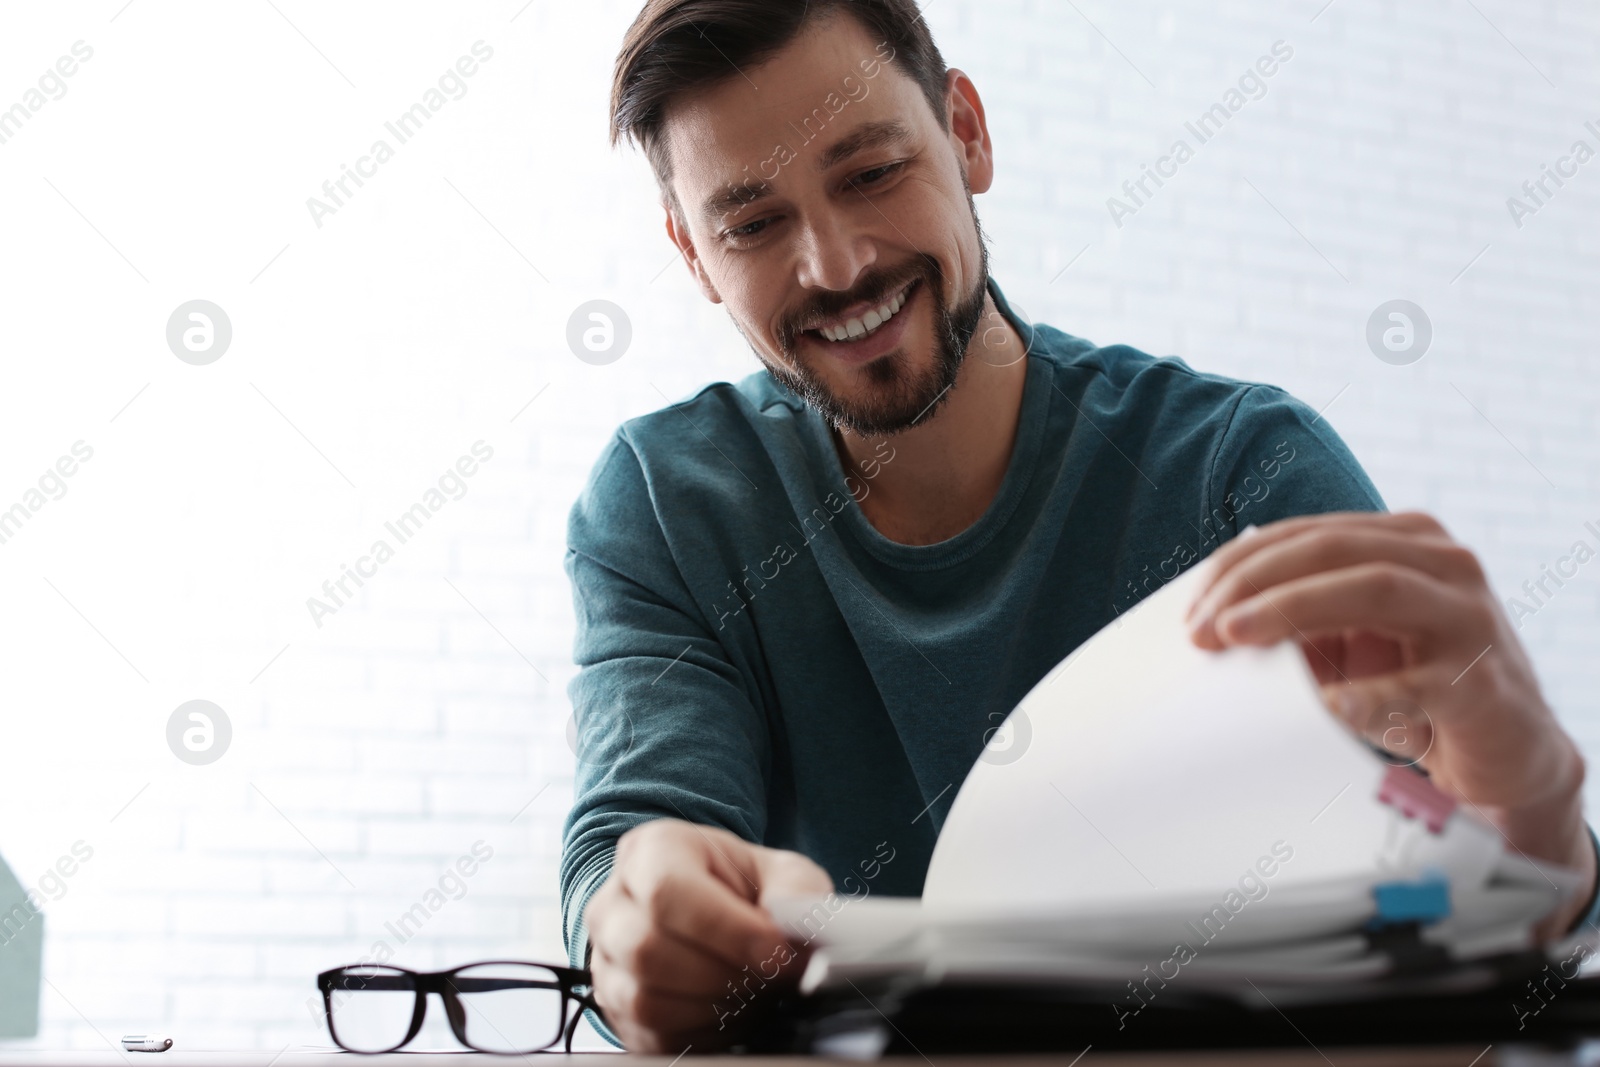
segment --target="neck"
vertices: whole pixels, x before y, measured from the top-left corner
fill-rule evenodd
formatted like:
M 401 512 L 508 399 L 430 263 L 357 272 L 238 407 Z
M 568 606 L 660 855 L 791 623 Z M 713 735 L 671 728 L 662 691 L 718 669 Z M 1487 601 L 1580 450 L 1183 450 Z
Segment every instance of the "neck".
M 862 436 L 835 429 L 835 444 L 847 472 L 855 472 L 869 488 L 857 499 L 868 520 L 891 541 L 922 546 L 951 538 L 975 523 L 1000 491 L 1017 435 L 1027 364 L 1023 339 L 986 296 L 983 314 L 953 386 L 936 412 L 923 422 L 890 438 Z

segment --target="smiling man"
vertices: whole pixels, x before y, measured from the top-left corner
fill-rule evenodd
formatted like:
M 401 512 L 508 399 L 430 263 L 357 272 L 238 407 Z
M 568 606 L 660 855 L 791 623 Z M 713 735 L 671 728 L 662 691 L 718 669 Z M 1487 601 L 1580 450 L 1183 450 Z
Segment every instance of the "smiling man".
M 1228 380 L 1122 346 L 1104 347 L 1017 317 L 992 279 L 972 196 L 989 190 L 996 167 L 983 106 L 972 80 L 945 65 L 912 0 L 650 0 L 629 32 L 616 65 L 612 136 L 640 144 L 660 181 L 667 231 L 706 299 L 721 303 L 765 369 L 624 425 L 602 455 L 570 519 L 568 564 L 577 610 L 578 781 L 560 868 L 568 951 L 594 971 L 596 999 L 624 1045 L 649 1052 L 728 1045 L 799 971 L 798 954 L 760 905 L 769 895 L 840 891 L 917 895 L 950 800 L 1008 712 L 1052 666 L 1120 613 L 1215 550 L 1219 566 L 1193 612 L 1194 639 L 1206 648 L 1300 640 L 1332 711 L 1376 739 L 1394 724 L 1378 710 L 1408 700 L 1414 744 L 1435 781 L 1482 809 L 1521 851 L 1595 875 L 1594 845 L 1582 817 L 1583 760 L 1544 702 L 1532 670 L 1472 555 L 1425 515 L 1386 515 L 1377 491 L 1326 422 L 1277 388 Z M 1546 922 L 1549 936 L 1585 917 L 1587 892 Z

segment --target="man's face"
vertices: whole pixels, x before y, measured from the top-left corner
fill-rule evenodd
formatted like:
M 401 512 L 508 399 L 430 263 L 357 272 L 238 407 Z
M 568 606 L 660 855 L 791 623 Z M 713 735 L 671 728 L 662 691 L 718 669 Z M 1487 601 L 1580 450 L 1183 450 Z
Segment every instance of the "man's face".
M 985 249 L 972 204 L 958 130 L 945 131 L 916 84 L 893 62 L 893 50 L 850 16 L 832 15 L 815 21 L 770 61 L 671 103 L 663 126 L 684 233 L 707 295 L 722 302 L 764 366 L 840 428 L 864 435 L 893 434 L 930 415 L 953 384 L 983 307 L 987 277 Z

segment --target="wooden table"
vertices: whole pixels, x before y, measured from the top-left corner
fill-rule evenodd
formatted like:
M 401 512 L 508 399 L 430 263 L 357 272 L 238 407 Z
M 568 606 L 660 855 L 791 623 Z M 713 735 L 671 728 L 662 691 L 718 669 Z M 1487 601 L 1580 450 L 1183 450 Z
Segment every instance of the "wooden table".
M 1489 1047 L 1445 1046 L 1398 1049 L 1333 1048 L 1322 1053 L 1308 1047 L 1300 1050 L 1205 1051 L 1189 1053 L 1095 1053 L 1055 1056 L 936 1056 L 931 1067 L 1097 1067 L 1383 1067 L 1558 1067 L 1600 1064 L 1600 1041 L 1565 1052 L 1507 1045 Z M 499 1058 L 473 1053 L 400 1053 L 362 1057 L 319 1049 L 256 1052 L 233 1050 L 208 1051 L 175 1049 L 165 1053 L 0 1051 L 0 1067 L 376 1067 L 489 1067 L 500 1062 L 526 1067 L 595 1067 L 596 1057 L 621 1057 L 645 1067 L 703 1067 L 712 1063 L 724 1067 L 812 1067 L 819 1060 L 801 1057 L 653 1057 L 601 1052 Z M 897 1067 L 928 1067 L 930 1061 L 917 1057 L 894 1057 L 879 1061 Z

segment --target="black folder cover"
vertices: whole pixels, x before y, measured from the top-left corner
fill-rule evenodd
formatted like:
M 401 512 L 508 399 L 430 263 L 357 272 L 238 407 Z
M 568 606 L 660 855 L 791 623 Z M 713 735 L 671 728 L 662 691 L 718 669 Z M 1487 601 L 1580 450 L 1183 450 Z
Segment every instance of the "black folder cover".
M 1141 1007 L 1122 990 L 1037 985 L 930 985 L 890 981 L 781 1000 L 748 1050 L 767 1052 L 902 1054 L 1021 1052 L 1033 1053 L 1130 1050 L 1522 1042 L 1562 1044 L 1600 1036 L 1600 977 L 1563 979 L 1541 954 L 1497 959 L 1492 972 L 1480 967 L 1456 971 L 1454 982 L 1472 991 L 1439 992 L 1439 977 L 1393 980 L 1355 999 L 1311 1005 L 1275 1005 L 1263 994 L 1250 1003 L 1170 987 Z

